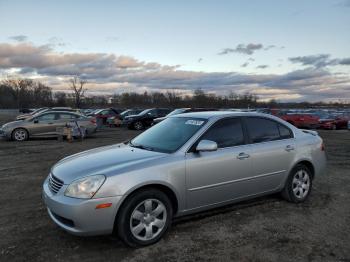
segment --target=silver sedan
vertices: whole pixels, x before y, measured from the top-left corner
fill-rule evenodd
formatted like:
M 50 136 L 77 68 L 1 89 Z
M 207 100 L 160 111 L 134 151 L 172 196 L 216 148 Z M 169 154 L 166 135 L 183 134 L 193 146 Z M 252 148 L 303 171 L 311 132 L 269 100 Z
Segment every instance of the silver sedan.
M 22 120 L 15 121 L 8 123 L 4 125 L 0 128 L 0 137 L 5 137 L 5 138 L 17 141 L 24 141 L 30 138 L 35 137 L 54 137 L 58 135 L 58 128 L 62 128 L 70 122 L 76 122 L 80 127 L 84 127 L 86 132 L 85 136 L 96 132 L 97 128 L 96 122 L 94 118 L 88 117 L 73 112 L 51 111 L 42 113 L 36 114 L 29 118 Z
M 170 226 L 172 218 L 189 214 L 268 194 L 279 192 L 288 202 L 299 203 L 305 201 L 310 194 L 313 180 L 324 171 L 326 163 L 325 153 L 322 140 L 315 131 L 301 130 L 278 118 L 266 114 L 235 112 L 202 112 L 172 116 L 144 132 L 126 144 L 118 144 L 86 151 L 63 159 L 53 167 L 43 186 L 43 196 L 50 217 L 59 226 L 72 234 L 81 235 L 95 235 L 116 233 L 129 246 L 142 246 L 154 243 L 162 237 Z

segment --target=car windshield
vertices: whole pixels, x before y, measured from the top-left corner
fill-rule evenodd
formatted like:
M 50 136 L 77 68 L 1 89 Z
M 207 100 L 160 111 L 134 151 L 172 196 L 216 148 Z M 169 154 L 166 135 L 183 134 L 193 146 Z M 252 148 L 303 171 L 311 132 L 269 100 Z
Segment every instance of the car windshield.
M 162 152 L 167 153 L 173 153 L 186 143 L 206 122 L 206 119 L 197 118 L 177 117 L 170 117 L 151 128 L 147 130 L 135 138 L 130 142 L 130 146 L 140 148 L 147 150 Z
M 166 116 L 169 117 L 170 116 L 179 114 L 184 112 L 186 110 L 184 109 L 175 109 L 175 110 L 171 112 Z

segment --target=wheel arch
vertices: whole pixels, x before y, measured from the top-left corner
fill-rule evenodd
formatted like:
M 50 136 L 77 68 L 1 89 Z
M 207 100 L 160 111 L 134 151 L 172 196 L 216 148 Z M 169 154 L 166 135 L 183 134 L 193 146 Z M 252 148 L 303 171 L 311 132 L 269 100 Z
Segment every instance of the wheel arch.
M 14 128 L 11 132 L 11 135 L 10 136 L 11 140 L 14 140 L 13 137 L 15 131 L 19 129 L 22 129 L 26 131 L 27 135 L 27 139 L 29 139 L 30 135 L 30 133 L 28 129 L 24 127 L 20 127 L 22 126 Z
M 129 199 L 135 194 L 143 190 L 150 189 L 156 189 L 162 192 L 168 196 L 173 208 L 173 212 L 174 216 L 178 211 L 179 205 L 179 200 L 177 195 L 174 190 L 168 185 L 163 184 L 165 183 L 156 182 L 152 182 L 154 183 L 144 184 L 139 186 L 128 191 L 121 200 L 121 202 L 117 210 L 116 217 L 115 215 L 114 230 L 112 231 L 115 231 L 117 222 L 119 217 L 120 211 L 128 200 Z
M 315 168 L 311 161 L 306 159 L 305 159 L 298 161 L 293 167 L 291 170 L 292 170 L 298 165 L 304 165 L 310 170 L 312 178 L 313 179 L 315 175 Z

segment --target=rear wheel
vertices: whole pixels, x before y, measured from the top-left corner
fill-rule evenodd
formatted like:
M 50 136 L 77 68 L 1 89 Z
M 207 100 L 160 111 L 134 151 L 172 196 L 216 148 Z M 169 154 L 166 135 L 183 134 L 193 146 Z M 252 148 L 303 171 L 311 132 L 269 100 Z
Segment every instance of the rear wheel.
M 136 193 L 126 200 L 125 204 L 121 209 L 117 221 L 117 229 L 118 235 L 126 245 L 134 247 L 137 246 L 144 246 L 152 244 L 160 240 L 162 236 L 166 233 L 171 223 L 173 212 L 171 203 L 168 197 L 161 191 L 153 189 L 148 189 Z
M 29 136 L 27 130 L 23 128 L 19 128 L 15 129 L 12 133 L 12 136 L 11 136 L 13 140 L 18 141 L 23 141 L 27 140 Z
M 293 168 L 287 180 L 285 187 L 282 192 L 282 195 L 287 201 L 297 203 L 303 202 L 306 200 L 310 193 L 312 188 L 312 176 L 310 171 L 305 165 L 299 164 L 297 166 Z

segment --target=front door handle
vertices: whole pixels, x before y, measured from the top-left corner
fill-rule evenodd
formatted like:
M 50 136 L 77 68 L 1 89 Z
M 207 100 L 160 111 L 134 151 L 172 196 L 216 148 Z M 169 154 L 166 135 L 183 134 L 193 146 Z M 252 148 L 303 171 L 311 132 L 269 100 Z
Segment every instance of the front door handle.
M 290 145 L 287 145 L 285 148 L 286 151 L 288 152 L 294 150 L 294 147 Z
M 250 157 L 250 155 L 243 152 L 242 152 L 238 154 L 237 159 L 238 159 L 242 160 Z

